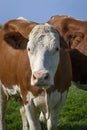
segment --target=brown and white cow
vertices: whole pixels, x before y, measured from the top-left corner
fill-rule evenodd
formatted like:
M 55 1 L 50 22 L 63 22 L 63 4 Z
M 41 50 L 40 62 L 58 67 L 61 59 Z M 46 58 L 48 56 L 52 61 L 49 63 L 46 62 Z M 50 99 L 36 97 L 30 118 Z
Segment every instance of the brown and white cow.
M 34 27 L 29 36 L 29 41 L 27 45 L 27 47 L 30 63 L 32 73 L 31 76 L 31 84 L 32 86 L 36 86 L 40 88 L 49 88 L 47 89 L 46 90 L 46 95 L 47 105 L 45 108 L 41 106 L 42 110 L 47 121 L 47 126 L 48 130 L 53 130 L 57 129 L 57 123 L 59 115 L 60 112 L 62 107 L 64 104 L 69 86 L 70 86 L 71 82 L 72 73 L 71 64 L 68 53 L 65 51 L 60 49 L 60 37 L 58 33 L 53 27 L 46 23 L 47 24 L 38 25 Z M 34 102 L 35 106 L 39 106 L 38 105 L 36 102 L 36 101 L 41 99 L 38 97 L 34 99 Z M 66 75 L 63 75 L 64 74 Z
M 30 130 L 41 130 L 41 127 L 38 119 L 35 112 L 37 107 L 40 107 L 43 113 L 43 114 L 47 121 L 47 124 L 48 130 L 52 130 L 56 129 L 57 125 L 57 122 L 60 111 L 65 101 L 68 89 L 71 83 L 71 78 L 72 74 L 70 58 L 68 54 L 65 50 L 61 50 L 60 47 L 60 37 L 59 35 L 53 27 L 47 24 L 37 25 L 32 31 L 29 37 L 29 41 L 26 45 L 27 40 L 27 35 L 28 37 L 26 30 L 25 32 L 20 29 L 17 28 L 17 23 L 16 26 L 12 25 L 10 27 L 5 24 L 0 32 L 0 67 L 0 78 L 2 87 L 6 95 L 12 95 L 19 94 L 23 102 L 23 106 L 24 106 L 28 123 L 30 127 Z M 27 50 L 23 50 L 26 46 L 27 44 Z M 2 126 L 1 130 L 4 130 L 3 126 Z M 27 126 L 26 130 L 28 130 L 29 129 Z M 26 37 L 26 38 L 22 37 L 25 35 Z M 21 33 L 19 33 L 20 31 L 18 30 L 21 30 Z M 29 58 L 30 60 L 30 65 L 29 62 Z M 21 35 L 23 32 L 23 36 Z M 27 55 L 27 51 L 28 49 L 28 53 Z M 49 89 L 44 89 L 47 88 Z
M 72 66 L 72 70 L 73 80 L 76 84 L 76 85 L 82 89 L 83 89 L 87 90 L 87 21 L 84 21 L 76 19 L 66 16 L 61 16 L 58 15 L 54 16 L 47 22 L 56 28 L 59 32 L 61 36 L 62 42 L 61 46 L 65 48 L 69 48 L 70 57 L 71 57 Z M 66 45 L 67 42 L 67 47 Z

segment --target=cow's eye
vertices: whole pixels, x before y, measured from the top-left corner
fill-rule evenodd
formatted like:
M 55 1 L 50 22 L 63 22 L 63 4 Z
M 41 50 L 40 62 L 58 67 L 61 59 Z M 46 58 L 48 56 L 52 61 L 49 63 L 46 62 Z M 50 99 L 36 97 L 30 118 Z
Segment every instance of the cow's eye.
M 53 54 L 56 54 L 59 50 L 59 48 L 57 46 L 54 50 Z
M 55 50 L 56 50 L 56 53 L 59 49 L 57 46 Z
M 28 47 L 27 49 L 29 53 L 29 54 L 33 54 L 33 50 L 32 49 Z
M 28 48 L 28 51 L 30 51 L 30 48 Z

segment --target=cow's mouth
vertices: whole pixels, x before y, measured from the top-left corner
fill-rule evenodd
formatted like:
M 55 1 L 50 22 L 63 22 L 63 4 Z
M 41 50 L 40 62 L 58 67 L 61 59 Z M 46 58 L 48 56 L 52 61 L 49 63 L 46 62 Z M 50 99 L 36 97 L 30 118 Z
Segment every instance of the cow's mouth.
M 48 88 L 51 86 L 49 83 L 37 83 L 33 85 L 38 87 L 47 89 Z
M 46 89 L 50 88 L 50 85 L 44 85 L 46 84 L 42 85 L 36 85 L 37 87 Z

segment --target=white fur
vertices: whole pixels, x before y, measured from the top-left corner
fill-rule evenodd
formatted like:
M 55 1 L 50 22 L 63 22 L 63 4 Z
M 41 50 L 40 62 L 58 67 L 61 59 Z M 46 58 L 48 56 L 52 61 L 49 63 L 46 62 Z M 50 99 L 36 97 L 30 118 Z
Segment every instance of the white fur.
M 37 107 L 41 108 L 41 109 L 43 112 L 45 116 L 45 119 L 48 119 L 49 117 L 49 113 L 48 104 L 47 93 L 45 89 L 44 88 L 44 92 L 39 95 L 37 96 L 39 97 L 34 98 L 33 102 L 34 102 L 35 107 Z
M 55 106 L 61 101 L 61 97 L 62 97 L 61 93 L 56 90 L 56 91 L 50 93 L 52 94 L 48 95 L 48 100 L 49 98 L 48 102 L 48 105 L 50 110 L 54 109 Z
M 33 101 L 34 97 L 31 92 L 28 92 L 27 96 L 27 100 L 28 102 L 25 106 L 24 104 L 25 109 L 28 122 L 29 122 L 30 130 L 41 130 L 41 127 L 38 119 L 37 118 L 35 111 L 35 106 Z
M 29 41 L 27 45 L 27 49 L 30 49 L 30 51 L 28 51 L 29 58 L 30 60 L 30 64 L 32 72 L 32 75 L 36 72 L 48 72 L 50 76 L 50 78 L 48 82 L 48 84 L 49 86 L 54 84 L 54 76 L 58 66 L 60 57 L 60 52 L 61 51 L 56 52 L 56 48 L 58 48 L 60 50 L 60 40 L 59 35 L 55 29 L 50 25 L 46 23 L 44 24 L 35 26 L 33 30 L 31 32 L 29 37 Z M 32 76 L 31 77 L 31 85 L 35 85 L 35 83 L 32 78 Z
M 20 89 L 18 85 L 14 85 L 10 88 L 9 86 L 9 88 L 5 86 L 1 83 L 2 85 L 2 87 L 5 93 L 6 95 L 6 93 L 11 96 L 12 95 L 16 95 L 20 94 Z
M 46 96 L 44 92 L 42 93 L 33 99 L 33 100 L 35 107 L 39 107 L 44 106 L 45 109 L 45 104 L 46 100 L 45 102 L 45 96 Z
M 68 91 L 66 91 L 62 93 L 61 93 L 56 90 L 56 91 L 50 93 L 50 95 L 47 95 L 48 108 L 49 114 L 49 118 L 44 117 L 46 116 L 45 115 L 42 111 L 39 118 L 41 120 L 39 121 L 44 121 L 46 119 L 47 121 L 47 127 L 48 129 L 46 130 L 56 130 L 57 129 L 57 125 L 59 117 L 59 115 L 64 104 L 66 100 L 67 92 Z
M 21 17 L 16 18 L 16 19 L 28 21 L 28 20 L 23 17 L 19 16 Z
M 30 130 L 41 130 L 41 127 L 38 119 L 36 115 L 36 109 L 37 107 L 41 108 L 42 111 L 40 116 L 40 120 L 47 120 L 47 126 L 48 130 L 56 130 L 57 128 L 57 120 L 58 122 L 60 112 L 66 100 L 67 91 L 66 91 L 62 93 L 61 93 L 56 90 L 52 92 L 49 94 L 48 95 L 45 89 L 44 90 L 44 91 L 36 97 L 34 96 L 33 95 L 31 92 L 28 92 L 27 96 L 27 100 L 28 102 L 25 106 L 26 115 L 30 126 Z
M 57 125 L 59 117 L 59 115 L 64 104 L 66 100 L 67 91 L 66 91 L 63 93 L 61 93 L 57 91 L 56 91 L 52 93 L 50 97 L 49 95 L 49 99 L 48 103 L 49 101 L 48 105 L 50 113 L 50 116 L 48 120 L 47 121 L 47 127 L 48 129 L 46 130 L 56 130 L 57 129 Z

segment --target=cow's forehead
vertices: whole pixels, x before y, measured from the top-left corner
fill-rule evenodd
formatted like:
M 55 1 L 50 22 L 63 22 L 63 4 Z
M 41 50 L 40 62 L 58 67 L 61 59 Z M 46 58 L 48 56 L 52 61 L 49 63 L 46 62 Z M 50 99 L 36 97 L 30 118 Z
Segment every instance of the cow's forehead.
M 47 46 L 52 46 L 54 44 L 58 44 L 59 45 L 60 44 L 59 33 L 50 25 L 46 23 L 45 24 L 37 25 L 36 25 L 30 34 L 29 38 L 30 44 L 33 44 L 31 45 L 36 46 L 40 44 L 40 45 Z

